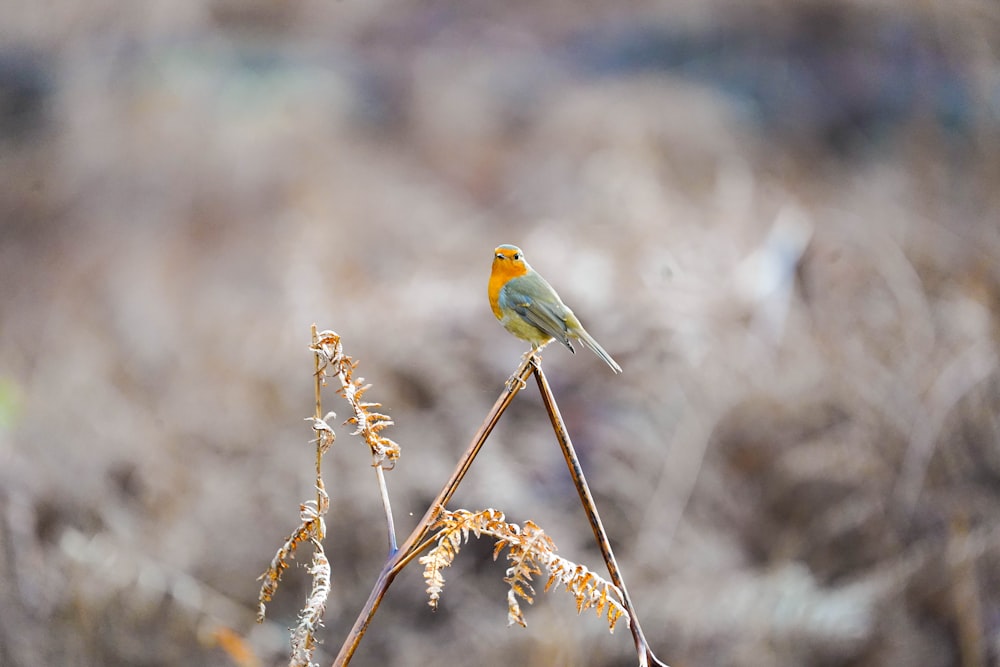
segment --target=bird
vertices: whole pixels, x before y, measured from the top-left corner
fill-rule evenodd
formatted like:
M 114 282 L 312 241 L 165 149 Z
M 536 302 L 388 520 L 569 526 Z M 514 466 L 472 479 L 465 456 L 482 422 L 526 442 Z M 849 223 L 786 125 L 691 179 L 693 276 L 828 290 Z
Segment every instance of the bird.
M 575 339 L 599 356 L 616 374 L 622 372 L 622 368 L 586 330 L 571 309 L 565 305 L 550 284 L 528 264 L 520 247 L 503 243 L 495 248 L 488 288 L 489 301 L 493 314 L 508 331 L 517 337 L 530 343 L 532 347 L 528 354 L 533 354 L 555 339 L 575 353 L 571 339 Z

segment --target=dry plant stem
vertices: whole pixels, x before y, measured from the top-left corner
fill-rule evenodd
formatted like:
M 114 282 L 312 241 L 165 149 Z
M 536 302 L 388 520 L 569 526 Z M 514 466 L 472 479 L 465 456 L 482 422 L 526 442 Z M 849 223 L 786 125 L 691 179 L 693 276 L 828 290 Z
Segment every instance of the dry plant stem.
M 398 551 L 392 510 L 386 482 L 384 474 L 384 470 L 381 465 L 375 464 L 375 470 L 379 489 L 384 510 L 386 517 L 390 558 Z
M 426 538 L 441 511 L 451 499 L 497 422 L 515 396 L 525 384 L 534 367 L 534 356 L 529 356 L 522 363 L 513 377 L 519 381 L 511 382 L 499 397 L 490 412 L 484 420 L 452 474 L 426 512 L 404 543 L 388 560 L 380 573 L 367 601 L 333 663 L 333 667 L 345 667 L 351 660 L 384 596 L 395 577 L 408 563 L 431 544 Z
M 323 418 L 321 394 L 323 383 L 323 367 L 320 353 L 314 353 L 315 370 L 314 375 L 315 407 L 314 418 L 319 421 Z M 323 449 L 317 437 L 316 458 L 316 469 L 317 509 L 323 507 L 323 498 L 324 488 L 322 480 L 322 465 Z M 319 343 L 317 328 L 315 322 L 311 327 L 312 347 L 317 347 Z M 321 534 L 316 536 L 321 541 L 326 536 Z
M 365 407 L 378 407 L 377 404 L 361 403 L 359 397 L 368 387 L 359 387 L 350 380 L 350 370 L 345 370 L 344 363 L 338 363 L 336 374 L 343 388 L 343 394 L 353 408 L 356 422 L 359 426 L 359 432 L 363 432 L 365 428 L 372 428 L 369 422 L 371 415 L 366 414 Z M 380 458 L 373 446 L 373 461 L 380 495 L 386 520 L 388 548 L 390 558 L 397 552 L 397 546 L 392 509 L 384 473 L 384 459 Z M 321 354 L 316 352 L 316 377 L 317 387 L 316 402 L 317 418 L 322 417 L 319 390 L 324 378 L 323 374 L 325 367 L 322 363 Z M 315 325 L 312 325 L 313 349 L 320 345 Z M 343 359 L 338 336 L 337 339 L 338 359 Z M 318 457 L 317 462 L 317 476 L 319 476 L 319 468 L 320 462 Z
M 621 592 L 622 600 L 630 617 L 630 627 L 636 647 L 640 667 L 647 667 L 652 664 L 668 667 L 655 657 L 645 638 L 640 625 L 637 613 L 632 603 L 593 498 L 588 486 L 581 466 L 551 390 L 539 364 L 534 364 L 533 370 L 543 401 L 570 472 L 612 580 Z

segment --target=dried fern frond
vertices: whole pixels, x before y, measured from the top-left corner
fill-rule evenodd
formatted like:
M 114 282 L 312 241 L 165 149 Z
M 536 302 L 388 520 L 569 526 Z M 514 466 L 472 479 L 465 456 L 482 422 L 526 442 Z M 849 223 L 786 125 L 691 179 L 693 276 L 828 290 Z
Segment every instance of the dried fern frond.
M 335 440 L 335 433 L 327 421 L 336 418 L 336 413 L 331 411 L 326 414 L 323 418 L 313 417 L 308 417 L 304 419 L 311 422 L 313 428 L 317 435 L 312 442 L 316 443 L 320 454 L 325 454 L 331 447 Z
M 290 667 L 311 667 L 316 645 L 315 633 L 322 625 L 322 621 L 331 587 L 331 568 L 319 542 L 312 539 L 315 549 L 309 571 L 312 578 L 312 587 L 305 606 L 299 615 L 299 621 L 292 633 Z
M 560 583 L 576 598 L 578 614 L 589 608 L 594 608 L 597 615 L 607 617 L 609 628 L 613 633 L 616 624 L 623 616 L 629 623 L 629 617 L 622 603 L 620 590 L 615 586 L 594 573 L 584 566 L 552 554 L 551 559 L 544 564 L 550 575 L 544 589 L 547 593 L 553 584 Z
M 629 623 L 629 616 L 625 608 L 621 592 L 616 586 L 583 566 L 555 555 L 556 546 L 550 537 L 534 522 L 526 521 L 524 526 L 506 522 L 504 514 L 498 510 L 490 508 L 477 512 L 467 510 L 443 511 L 435 524 L 437 545 L 418 560 L 423 566 L 430 606 L 436 609 L 445 581 L 441 570 L 452 564 L 462 545 L 468 541 L 470 533 L 477 538 L 487 534 L 495 539 L 494 560 L 507 548 L 508 567 L 504 580 L 510 587 L 508 594 L 508 623 L 526 626 L 518 599 L 533 603 L 535 592 L 532 582 L 535 577 L 547 572 L 549 577 L 544 590 L 548 591 L 554 584 L 562 584 L 576 599 L 578 613 L 591 608 L 607 619 L 611 632 L 623 617 Z
M 358 364 L 344 354 L 339 335 L 329 329 L 318 333 L 317 341 L 309 348 L 323 360 L 319 370 L 323 377 L 332 376 L 337 377 L 341 385 L 340 393 L 353 409 L 353 415 L 345 422 L 356 425 L 356 429 L 351 435 L 360 435 L 370 447 L 373 457 L 373 465 L 388 469 L 393 468 L 400 455 L 400 446 L 392 440 L 378 434 L 383 430 L 395 423 L 389 416 L 371 409 L 381 407 L 380 403 L 363 401 L 362 397 L 372 385 L 364 383 L 364 378 L 354 379 L 353 373 Z
M 268 568 L 258 579 L 263 581 L 258 598 L 257 623 L 263 622 L 266 611 L 266 603 L 270 601 L 277 590 L 282 573 L 289 567 L 288 559 L 294 558 L 294 552 L 301 543 L 308 541 L 321 547 L 319 540 L 325 533 L 325 523 L 322 515 L 328 510 L 329 498 L 324 489 L 317 487 L 319 501 L 308 501 L 300 505 L 300 524 L 292 534 L 287 537 L 272 560 Z

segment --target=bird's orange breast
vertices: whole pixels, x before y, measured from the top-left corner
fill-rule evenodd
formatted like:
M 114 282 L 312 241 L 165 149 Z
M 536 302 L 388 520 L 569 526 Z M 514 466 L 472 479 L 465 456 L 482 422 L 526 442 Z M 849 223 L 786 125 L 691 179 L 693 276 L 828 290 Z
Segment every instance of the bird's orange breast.
M 522 261 L 518 261 L 508 258 L 502 259 L 494 258 L 488 286 L 488 295 L 492 311 L 498 320 L 504 317 L 499 305 L 499 295 L 502 288 L 512 279 L 525 275 L 529 271 Z

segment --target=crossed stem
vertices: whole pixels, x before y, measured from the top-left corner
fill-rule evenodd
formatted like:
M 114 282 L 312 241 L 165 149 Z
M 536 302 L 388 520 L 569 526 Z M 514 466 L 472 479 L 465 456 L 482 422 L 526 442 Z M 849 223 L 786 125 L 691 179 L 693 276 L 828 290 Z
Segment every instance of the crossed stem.
M 621 590 L 622 601 L 630 617 L 629 625 L 635 644 L 640 667 L 647 667 L 651 664 L 668 667 L 654 655 L 645 638 L 600 517 L 554 397 L 536 356 L 532 354 L 527 356 L 507 383 L 505 388 L 480 426 L 452 474 L 426 512 L 404 543 L 392 553 L 381 571 L 365 604 L 333 663 L 333 667 L 347 667 L 390 585 L 401 570 L 435 541 L 428 537 L 432 527 L 459 486 L 491 432 L 518 392 L 525 387 L 528 377 L 534 374 L 547 412 L 613 583 Z

